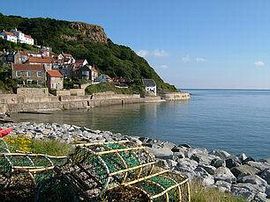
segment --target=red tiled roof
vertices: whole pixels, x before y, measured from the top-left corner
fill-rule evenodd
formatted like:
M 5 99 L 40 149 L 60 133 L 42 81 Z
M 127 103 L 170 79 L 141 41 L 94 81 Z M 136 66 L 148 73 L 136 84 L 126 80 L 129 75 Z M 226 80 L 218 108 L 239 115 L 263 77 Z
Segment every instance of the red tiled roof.
M 50 77 L 60 77 L 60 78 L 64 76 L 57 70 L 48 70 L 47 73 Z
M 44 58 L 40 57 L 30 57 L 28 61 L 30 63 L 52 63 L 53 61 L 53 59 L 49 57 L 42 57 Z
M 44 69 L 42 65 L 38 65 L 22 64 L 13 64 L 13 69 L 17 71 L 26 70 L 24 71 L 30 70 L 43 71 Z

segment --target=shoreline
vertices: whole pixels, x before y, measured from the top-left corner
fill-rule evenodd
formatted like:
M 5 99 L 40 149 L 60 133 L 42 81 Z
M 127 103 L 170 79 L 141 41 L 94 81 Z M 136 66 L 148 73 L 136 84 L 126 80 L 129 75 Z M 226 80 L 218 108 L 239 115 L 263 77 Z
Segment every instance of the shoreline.
M 243 196 L 249 201 L 266 201 L 270 196 L 270 163 L 265 160 L 256 160 L 251 157 L 247 157 L 244 153 L 239 155 L 231 154 L 223 150 L 218 150 L 209 151 L 204 148 L 194 148 L 191 146 L 184 143 L 179 145 L 177 145 L 171 142 L 152 139 L 145 137 L 140 137 L 123 135 L 119 133 L 114 133 L 107 131 L 93 130 L 85 127 L 81 127 L 73 125 L 52 123 L 39 123 L 24 122 L 20 123 L 14 123 L 0 124 L 3 127 L 13 127 L 16 134 L 26 134 L 29 138 L 42 139 L 55 139 L 66 143 L 70 143 L 79 139 L 83 139 L 89 141 L 116 141 L 126 139 L 133 141 L 144 146 L 155 155 L 160 164 L 167 169 L 178 171 L 188 176 L 192 180 L 199 180 L 204 186 L 216 188 L 221 191 L 231 193 L 236 196 Z

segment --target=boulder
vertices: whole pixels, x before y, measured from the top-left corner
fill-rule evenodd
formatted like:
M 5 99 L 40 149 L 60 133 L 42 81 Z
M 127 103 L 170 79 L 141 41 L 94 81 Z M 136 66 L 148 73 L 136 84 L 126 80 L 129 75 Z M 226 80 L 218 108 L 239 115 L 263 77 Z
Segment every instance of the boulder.
M 231 190 L 231 188 L 232 184 L 228 182 L 224 181 L 219 181 L 221 180 L 217 181 L 216 182 L 215 184 L 218 189 L 223 192 L 230 192 Z
M 149 151 L 154 154 L 157 158 L 168 159 L 172 157 L 173 155 L 173 151 L 172 153 L 171 148 L 167 147 L 160 147 L 155 145 L 154 144 L 152 148 L 148 148 Z
M 215 181 L 220 181 L 218 180 L 225 181 L 231 183 L 236 181 L 236 178 L 230 170 L 231 169 L 229 169 L 225 167 L 221 167 L 217 168 L 214 175 Z
M 189 158 L 196 161 L 199 163 L 204 164 L 210 164 L 211 160 L 209 159 L 207 154 L 203 153 L 196 153 L 194 154 Z
M 217 167 L 215 168 L 224 167 L 226 166 L 225 160 L 217 158 L 215 159 L 213 159 L 210 164 L 212 166 Z
M 264 170 L 264 171 L 260 173 L 260 177 L 265 180 L 268 184 L 269 186 L 270 184 L 270 169 L 268 169 Z
M 246 159 L 242 161 L 242 164 L 245 164 L 251 161 L 254 162 L 256 162 L 254 161 L 256 160 L 251 157 L 247 157 Z
M 205 169 L 201 167 L 197 167 L 194 171 L 196 175 L 196 179 L 198 179 L 203 185 L 208 186 L 213 185 L 215 183 L 214 178 L 214 177 L 209 174 Z
M 270 185 L 269 185 L 266 187 L 266 191 L 265 192 L 267 196 L 267 198 L 270 198 Z
M 259 192 L 258 194 L 257 192 L 253 200 L 255 202 L 265 202 L 270 200 L 267 200 L 267 195 L 265 193 Z
M 197 168 L 198 164 L 196 161 L 186 158 L 182 158 L 184 159 L 179 159 L 178 162 L 177 166 L 175 168 L 176 170 L 184 172 L 191 172 L 193 171 Z
M 198 167 L 200 167 L 206 170 L 210 175 L 214 175 L 216 168 L 213 166 L 209 165 L 199 164 Z
M 239 179 L 238 180 L 239 183 L 249 183 L 258 185 L 266 187 L 267 186 L 267 182 L 263 179 L 257 175 L 247 175 L 249 176 L 245 176 Z
M 244 176 L 250 175 L 254 175 L 258 173 L 260 171 L 256 168 L 252 167 L 248 165 L 242 165 L 235 167 L 231 169 L 231 172 L 238 178 L 240 178 Z
M 250 201 L 254 199 L 255 195 L 255 193 L 254 193 L 248 189 L 242 187 L 237 185 L 232 185 L 231 189 L 231 193 L 236 196 L 240 197 L 244 197 L 247 201 Z
M 245 153 L 244 153 L 237 155 L 237 156 L 242 163 L 246 158 L 247 160 L 247 157 Z
M 239 166 L 241 162 L 236 158 L 229 158 L 225 160 L 226 166 L 227 168 L 231 169 L 231 168 Z
M 248 165 L 256 168 L 260 170 L 260 171 L 264 171 L 266 169 L 270 169 L 270 164 L 266 162 L 256 162 L 250 161 L 246 163 Z
M 224 160 L 230 157 L 232 155 L 227 152 L 223 150 L 214 150 L 211 152 L 209 153 L 212 154 L 221 158 L 221 159 L 225 159 Z
M 191 148 L 191 146 L 187 144 L 181 144 L 177 146 L 180 147 Z

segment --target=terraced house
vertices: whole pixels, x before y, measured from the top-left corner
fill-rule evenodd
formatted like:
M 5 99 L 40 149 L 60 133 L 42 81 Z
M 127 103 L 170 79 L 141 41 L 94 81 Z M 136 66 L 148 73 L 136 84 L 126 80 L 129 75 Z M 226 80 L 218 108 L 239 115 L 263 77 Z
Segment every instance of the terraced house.
M 33 84 L 39 86 L 44 86 L 46 81 L 46 76 L 45 67 L 44 69 L 43 65 L 37 64 L 39 65 L 21 64 L 12 64 L 12 77 L 13 79 L 17 79 L 22 81 L 22 85 Z

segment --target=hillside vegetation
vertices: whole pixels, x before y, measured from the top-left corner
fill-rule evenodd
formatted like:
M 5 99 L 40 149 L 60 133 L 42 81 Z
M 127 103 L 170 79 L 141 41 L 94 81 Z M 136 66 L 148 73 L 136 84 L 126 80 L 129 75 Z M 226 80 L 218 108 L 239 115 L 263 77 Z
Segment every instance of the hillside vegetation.
M 107 74 L 112 77 L 118 76 L 133 80 L 137 86 L 142 86 L 141 78 L 150 78 L 156 81 L 159 91 L 176 91 L 175 87 L 167 83 L 165 83 L 155 71 L 147 62 L 144 58 L 140 57 L 130 48 L 122 45 L 118 45 L 114 43 L 109 39 L 107 37 L 102 27 L 79 22 L 71 22 L 46 18 L 25 18 L 17 16 L 6 16 L 0 13 L 0 30 L 9 30 L 15 28 L 17 28 L 23 32 L 32 36 L 37 44 L 51 47 L 55 53 L 65 52 L 70 53 L 77 59 L 87 59 L 89 62 L 97 65 L 101 72 Z M 10 43 L 6 43 L 0 42 L 0 49 L 6 48 L 17 49 L 30 49 L 32 48 L 24 45 L 10 45 Z

